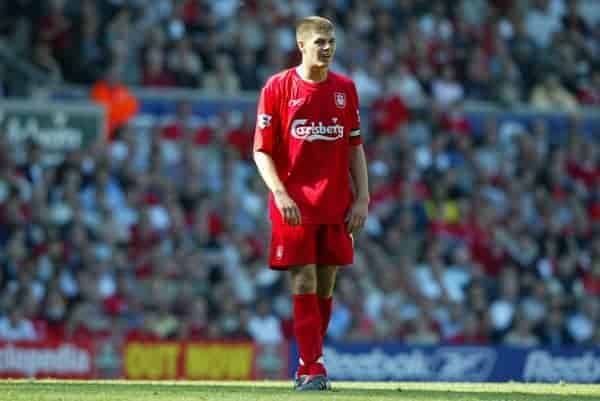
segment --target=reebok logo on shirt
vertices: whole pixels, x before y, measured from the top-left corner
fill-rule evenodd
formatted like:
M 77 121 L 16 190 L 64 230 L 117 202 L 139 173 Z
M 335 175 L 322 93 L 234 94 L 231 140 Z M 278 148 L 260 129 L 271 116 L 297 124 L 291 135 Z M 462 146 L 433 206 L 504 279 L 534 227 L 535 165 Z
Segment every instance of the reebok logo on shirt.
M 291 99 L 288 104 L 290 108 L 291 107 L 295 107 L 299 106 L 303 104 L 305 100 L 304 98 L 301 98 L 297 99 Z
M 320 120 L 318 123 L 310 122 L 306 119 L 299 119 L 293 120 L 291 127 L 291 135 L 298 139 L 305 140 L 310 142 L 318 140 L 333 141 L 337 140 L 343 137 L 344 129 L 344 125 L 337 124 L 338 118 L 332 118 L 333 125 L 325 125 Z

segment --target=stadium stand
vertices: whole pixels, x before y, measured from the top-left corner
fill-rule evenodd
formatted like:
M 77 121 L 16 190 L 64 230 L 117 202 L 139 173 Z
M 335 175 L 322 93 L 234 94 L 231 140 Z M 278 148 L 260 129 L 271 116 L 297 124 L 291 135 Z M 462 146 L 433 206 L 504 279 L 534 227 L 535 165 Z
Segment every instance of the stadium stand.
M 594 0 L 351 1 L 246 1 L 240 9 L 238 0 L 14 1 L 0 3 L 1 48 L 47 77 L 48 89 L 72 83 L 89 90 L 112 64 L 121 66 L 121 81 L 130 87 L 183 88 L 235 97 L 259 89 L 268 75 L 297 61 L 292 23 L 298 15 L 318 14 L 331 17 L 339 24 L 336 69 L 354 78 L 364 105 L 372 200 L 368 225 L 357 240 L 356 264 L 340 275 L 329 337 L 336 340 L 399 340 L 411 344 L 598 344 L 600 340 L 600 126 L 585 117 L 600 105 L 600 9 Z M 253 109 L 198 115 L 190 102 L 179 102 L 176 113 L 155 114 L 150 120 L 139 116 L 120 128 L 111 141 L 101 140 L 86 149 L 70 151 L 60 163 L 46 166 L 40 146 L 33 141 L 17 147 L 0 131 L 0 339 L 126 337 L 172 339 L 252 339 L 265 345 L 291 338 L 291 308 L 284 277 L 265 268 L 266 192 L 250 160 L 254 120 Z M 7 60 L 0 69 L 0 97 L 34 93 L 24 80 L 11 77 L 29 74 Z M 480 111 L 474 120 L 467 109 L 473 102 L 509 111 L 534 110 L 527 118 L 505 119 L 495 112 Z M 151 103 L 140 108 L 148 116 Z

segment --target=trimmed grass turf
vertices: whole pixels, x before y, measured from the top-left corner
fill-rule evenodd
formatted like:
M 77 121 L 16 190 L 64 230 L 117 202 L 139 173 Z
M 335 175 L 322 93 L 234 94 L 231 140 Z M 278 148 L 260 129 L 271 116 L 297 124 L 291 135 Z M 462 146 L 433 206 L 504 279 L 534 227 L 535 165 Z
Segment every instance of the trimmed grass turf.
M 435 383 L 393 382 L 382 383 L 366 382 L 335 382 L 333 392 L 298 393 L 291 390 L 291 382 L 273 381 L 251 382 L 184 382 L 94 381 L 21 380 L 0 380 L 0 401 L 213 401 L 284 401 L 319 400 L 344 401 L 383 401 L 387 400 L 416 401 L 588 401 L 600 401 L 600 385 L 500 383 Z

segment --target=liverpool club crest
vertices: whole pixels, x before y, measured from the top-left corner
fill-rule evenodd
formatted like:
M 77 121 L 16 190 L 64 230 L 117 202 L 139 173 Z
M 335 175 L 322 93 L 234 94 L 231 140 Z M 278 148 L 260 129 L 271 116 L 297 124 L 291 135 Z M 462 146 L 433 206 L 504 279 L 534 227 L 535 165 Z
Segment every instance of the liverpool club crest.
M 345 108 L 346 104 L 346 98 L 345 93 L 339 92 L 335 92 L 334 95 L 335 103 L 338 108 Z

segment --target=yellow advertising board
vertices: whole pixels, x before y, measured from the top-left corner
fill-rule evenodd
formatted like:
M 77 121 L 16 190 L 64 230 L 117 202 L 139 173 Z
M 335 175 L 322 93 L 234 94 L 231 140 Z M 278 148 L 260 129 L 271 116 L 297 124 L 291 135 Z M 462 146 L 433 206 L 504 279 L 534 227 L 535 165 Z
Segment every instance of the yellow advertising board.
M 191 380 L 250 380 L 255 378 L 256 346 L 250 342 L 185 342 L 151 341 L 129 341 L 124 345 L 123 354 L 123 374 L 127 379 L 162 380 L 184 379 Z

